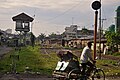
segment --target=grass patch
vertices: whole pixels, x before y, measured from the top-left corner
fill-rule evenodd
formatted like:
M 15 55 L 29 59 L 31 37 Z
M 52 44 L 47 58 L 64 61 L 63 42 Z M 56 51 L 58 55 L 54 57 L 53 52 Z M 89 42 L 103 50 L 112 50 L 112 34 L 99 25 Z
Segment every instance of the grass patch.
M 104 71 L 107 77 L 108 76 L 114 76 L 112 75 L 120 76 L 120 65 L 118 65 L 118 62 L 114 60 L 97 60 L 97 67 L 98 67 L 104 70 Z
M 28 68 L 32 71 L 30 72 L 38 72 L 42 74 L 46 74 L 50 75 L 55 67 L 58 60 L 57 55 L 56 57 L 56 53 L 45 54 L 41 53 L 40 54 L 40 50 L 39 47 L 34 47 L 34 48 L 29 46 L 27 47 L 20 48 L 22 49 L 19 51 L 13 51 L 6 55 L 4 57 L 1 61 L 0 59 L 0 72 L 4 73 L 12 71 L 11 70 L 12 66 L 11 66 L 13 61 L 17 62 L 16 63 L 16 68 L 17 72 L 24 72 L 26 69 L 26 67 L 30 67 Z M 14 61 L 11 57 L 10 59 L 10 55 L 19 55 L 19 60 L 15 59 Z
M 117 53 L 111 54 L 114 56 L 120 56 L 120 52 L 115 52 Z
M 43 52 L 41 51 L 39 46 L 35 46 L 34 48 L 30 46 L 26 46 L 28 47 L 24 47 L 20 49 L 22 50 L 18 51 L 14 51 L 14 50 L 10 52 L 6 55 L 0 60 L 0 72 L 2 73 L 11 72 L 12 64 L 12 63 L 14 60 L 16 64 L 16 71 L 20 73 L 24 72 L 26 71 L 26 67 L 29 67 L 29 69 L 31 72 L 38 73 L 46 75 L 51 75 L 56 66 L 57 63 L 59 59 L 56 54 L 55 51 L 49 51 L 50 54 L 41 53 Z M 117 63 L 118 65 L 118 62 L 114 60 L 97 60 L 97 67 L 98 67 L 104 70 L 104 71 L 107 76 L 116 75 L 120 75 L 120 64 L 118 67 Z M 19 60 L 16 58 L 15 60 L 12 58 L 10 58 L 10 55 L 19 55 Z M 75 54 L 76 52 L 79 53 L 79 50 L 78 52 L 76 51 L 75 50 Z

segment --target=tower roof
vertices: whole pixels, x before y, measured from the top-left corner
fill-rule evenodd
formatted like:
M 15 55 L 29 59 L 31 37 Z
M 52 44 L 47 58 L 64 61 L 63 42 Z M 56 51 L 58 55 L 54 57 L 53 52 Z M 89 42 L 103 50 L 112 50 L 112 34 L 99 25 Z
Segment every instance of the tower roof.
M 13 17 L 12 16 L 13 21 L 19 21 L 17 20 L 23 21 L 27 21 L 32 22 L 34 19 L 28 15 L 24 13 L 22 13 L 17 15 Z

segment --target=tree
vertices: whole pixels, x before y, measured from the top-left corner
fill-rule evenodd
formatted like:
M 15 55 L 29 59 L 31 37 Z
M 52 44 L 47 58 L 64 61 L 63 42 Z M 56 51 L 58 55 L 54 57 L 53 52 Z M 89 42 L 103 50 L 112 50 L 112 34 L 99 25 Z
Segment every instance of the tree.
M 105 36 L 107 40 L 107 45 L 109 45 L 110 46 L 112 51 L 116 51 L 117 49 L 118 52 L 118 45 L 120 45 L 120 33 L 113 32 L 109 31 L 106 31 L 105 34 Z M 114 49 L 116 48 L 116 50 Z
M 47 36 L 43 33 L 42 32 L 39 36 L 39 38 L 42 42 L 45 38 Z
M 48 36 L 51 38 L 57 38 L 57 34 L 53 33 Z
M 87 35 L 89 34 L 89 30 L 85 28 L 82 28 L 82 34 Z

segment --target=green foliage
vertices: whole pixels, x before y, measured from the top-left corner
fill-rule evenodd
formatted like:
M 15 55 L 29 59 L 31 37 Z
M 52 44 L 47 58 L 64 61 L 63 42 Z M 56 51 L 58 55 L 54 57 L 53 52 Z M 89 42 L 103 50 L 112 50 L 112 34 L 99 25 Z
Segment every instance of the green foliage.
M 82 32 L 84 35 L 89 34 L 89 30 L 85 28 L 82 28 Z
M 57 34 L 53 33 L 52 33 L 48 36 L 51 38 L 56 38 Z
M 107 41 L 108 45 L 113 46 L 119 44 L 120 44 L 120 33 L 110 32 L 112 31 L 106 31 L 105 36 L 107 39 Z
M 40 53 L 40 51 L 39 47 L 33 47 L 35 48 L 28 46 L 30 47 L 27 47 L 21 48 L 21 51 L 16 51 L 18 52 L 15 51 L 14 53 L 12 52 L 6 55 L 0 62 L 0 72 L 5 72 L 3 73 L 8 72 L 12 71 L 11 70 L 11 67 L 13 66 L 9 65 L 13 62 L 12 61 L 10 57 L 11 54 L 16 54 L 16 53 L 18 54 L 20 59 L 17 61 L 16 62 L 16 68 L 17 72 L 24 72 L 26 69 L 26 67 L 30 67 L 28 68 L 32 71 L 30 72 L 36 72 L 34 73 L 38 72 L 42 74 L 46 74 L 50 75 L 55 67 L 56 67 L 56 62 L 57 64 L 58 59 L 55 53 L 45 54 L 44 53 Z
M 107 40 L 107 45 L 110 46 L 111 51 L 112 53 L 118 51 L 118 45 L 120 45 L 120 33 L 113 32 L 109 31 L 106 31 L 105 36 Z
M 46 35 L 43 33 L 42 33 L 38 36 L 41 41 L 43 41 L 44 38 L 45 40 Z
M 112 55 L 116 56 L 120 56 L 120 52 L 117 52 Z
M 12 52 L 13 54 L 14 52 L 14 51 L 9 52 L 6 56 L 5 54 L 3 58 L 2 56 L 2 59 L 0 61 L 0 72 L 4 73 L 5 72 L 9 72 L 11 67 L 12 62 L 11 64 L 12 61 L 10 56 Z
M 114 42 L 113 37 L 114 37 L 114 33 L 113 33 L 109 31 L 107 31 L 105 36 L 107 39 L 108 46 L 109 45 L 114 45 L 112 43 Z

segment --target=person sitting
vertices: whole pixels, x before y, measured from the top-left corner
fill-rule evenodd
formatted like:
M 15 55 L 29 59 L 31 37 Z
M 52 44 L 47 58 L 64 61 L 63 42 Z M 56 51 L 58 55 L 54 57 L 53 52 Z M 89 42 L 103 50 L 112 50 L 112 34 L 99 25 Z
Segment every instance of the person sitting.
M 60 50 L 62 51 L 58 51 L 57 55 L 61 60 L 62 61 L 66 61 L 74 59 L 73 58 L 77 59 L 77 56 L 73 54 L 71 50 Z

